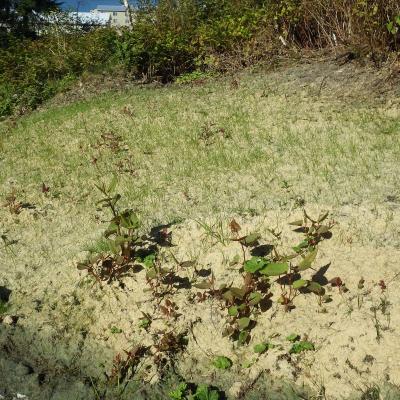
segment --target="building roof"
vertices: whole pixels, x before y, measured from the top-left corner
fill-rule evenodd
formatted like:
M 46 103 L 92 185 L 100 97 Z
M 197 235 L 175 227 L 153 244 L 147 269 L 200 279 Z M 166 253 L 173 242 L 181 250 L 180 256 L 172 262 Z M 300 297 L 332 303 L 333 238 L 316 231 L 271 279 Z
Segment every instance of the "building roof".
M 69 13 L 70 18 L 73 19 L 78 20 L 80 23 L 85 24 L 105 25 L 109 22 L 109 18 L 110 18 L 109 14 L 103 13 L 98 13 L 94 14 L 90 12 L 71 12 L 73 13 Z
M 96 8 L 97 11 L 106 12 L 125 12 L 125 8 L 122 4 L 121 6 L 116 5 L 98 5 Z

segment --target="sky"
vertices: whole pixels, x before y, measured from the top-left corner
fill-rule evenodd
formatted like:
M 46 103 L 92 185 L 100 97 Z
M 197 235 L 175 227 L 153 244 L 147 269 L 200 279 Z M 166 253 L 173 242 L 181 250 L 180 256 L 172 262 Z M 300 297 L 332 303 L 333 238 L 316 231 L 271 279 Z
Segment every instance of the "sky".
M 88 11 L 92 9 L 96 8 L 97 5 L 121 5 L 121 2 L 118 0 L 59 0 L 60 2 L 63 1 L 62 8 L 64 9 L 68 9 L 72 8 L 75 12 L 79 7 L 79 11 Z

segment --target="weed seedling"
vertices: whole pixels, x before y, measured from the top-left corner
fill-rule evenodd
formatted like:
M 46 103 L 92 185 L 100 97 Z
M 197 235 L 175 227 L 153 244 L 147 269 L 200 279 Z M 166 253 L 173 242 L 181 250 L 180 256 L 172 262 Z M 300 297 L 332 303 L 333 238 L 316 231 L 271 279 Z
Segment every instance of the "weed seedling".
M 135 374 L 138 367 L 141 361 L 146 354 L 148 349 L 146 347 L 139 345 L 129 351 L 124 351 L 124 354 L 118 353 L 115 357 L 113 361 L 113 365 L 110 374 L 106 374 L 107 379 L 110 384 L 116 385 L 120 390 L 121 394 L 129 381 Z M 120 388 L 123 383 L 125 383 L 124 387 Z
M 108 187 L 104 182 L 96 186 L 104 196 L 98 203 L 104 209 L 110 210 L 111 218 L 109 221 L 109 226 L 103 234 L 106 246 L 109 250 L 109 252 L 97 254 L 83 262 L 77 264 L 77 268 L 81 270 L 87 270 L 89 274 L 93 275 L 98 282 L 106 281 L 108 284 L 113 280 L 118 279 L 131 270 L 134 265 L 135 261 L 142 262 L 147 266 L 154 263 L 155 255 L 145 257 L 143 261 L 141 255 L 146 249 L 146 238 L 142 237 L 138 234 L 140 223 L 138 216 L 132 209 L 126 209 L 122 210 L 117 206 L 122 196 L 118 194 L 113 194 L 117 184 L 117 180 L 115 176 Z

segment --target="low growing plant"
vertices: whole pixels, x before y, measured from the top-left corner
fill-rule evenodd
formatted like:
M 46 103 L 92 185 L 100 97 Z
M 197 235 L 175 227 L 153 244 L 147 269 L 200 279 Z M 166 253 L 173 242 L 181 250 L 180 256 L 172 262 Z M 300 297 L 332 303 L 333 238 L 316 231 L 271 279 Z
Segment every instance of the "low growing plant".
M 83 262 L 77 264 L 78 270 L 86 270 L 100 282 L 105 281 L 109 284 L 113 279 L 118 279 L 134 267 L 135 262 L 143 262 L 147 266 L 151 264 L 155 258 L 154 251 L 154 244 L 145 236 L 141 236 L 138 231 L 140 224 L 139 216 L 131 209 L 121 209 L 117 206 L 121 198 L 121 194 L 113 194 L 117 184 L 117 180 L 115 176 L 108 186 L 104 183 L 96 186 L 104 197 L 98 201 L 102 208 L 110 211 L 111 217 L 109 224 L 103 235 L 104 242 L 102 246 L 110 251 L 97 254 Z M 149 253 L 143 257 L 143 253 Z
M 323 286 L 313 278 L 307 278 L 302 275 L 309 269 L 314 270 L 312 266 L 317 256 L 319 243 L 326 239 L 331 237 L 331 230 L 334 225 L 333 222 L 324 223 L 328 217 L 328 213 L 323 213 L 317 218 L 312 218 L 304 211 L 303 219 L 292 222 L 296 232 L 303 234 L 303 238 L 297 245 L 293 246 L 291 253 L 283 253 L 275 246 L 270 246 L 269 255 L 247 258 L 247 248 L 256 248 L 262 235 L 256 233 L 240 236 L 241 227 L 234 219 L 230 224 L 231 231 L 234 237 L 230 239 L 239 243 L 242 249 L 243 261 L 241 270 L 243 281 L 242 286 L 224 285 L 217 288 L 214 277 L 194 285 L 198 288 L 206 290 L 206 292 L 197 294 L 198 300 L 203 301 L 210 297 L 215 297 L 222 301 L 227 310 L 227 325 L 222 335 L 230 337 L 241 345 L 250 342 L 250 330 L 255 326 L 258 315 L 271 307 L 274 287 L 278 287 L 279 292 L 278 303 L 282 304 L 286 311 L 290 311 L 294 306 L 294 299 L 301 294 L 314 293 L 318 298 L 319 304 L 327 300 Z
M 171 400 L 219 400 L 221 399 L 219 391 L 208 386 L 204 384 L 197 385 L 192 385 L 185 382 L 181 382 L 177 387 L 177 388 L 168 393 Z

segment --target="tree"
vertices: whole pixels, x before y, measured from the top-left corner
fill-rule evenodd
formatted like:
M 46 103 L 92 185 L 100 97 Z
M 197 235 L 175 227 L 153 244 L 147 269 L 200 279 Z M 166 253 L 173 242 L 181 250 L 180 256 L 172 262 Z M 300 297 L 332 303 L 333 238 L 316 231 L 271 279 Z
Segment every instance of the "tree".
M 48 13 L 46 12 L 59 10 L 61 4 L 56 0 L 1 0 L 0 5 L 0 26 L 15 34 L 23 36 L 34 36 L 38 25 L 43 18 L 43 14 Z

